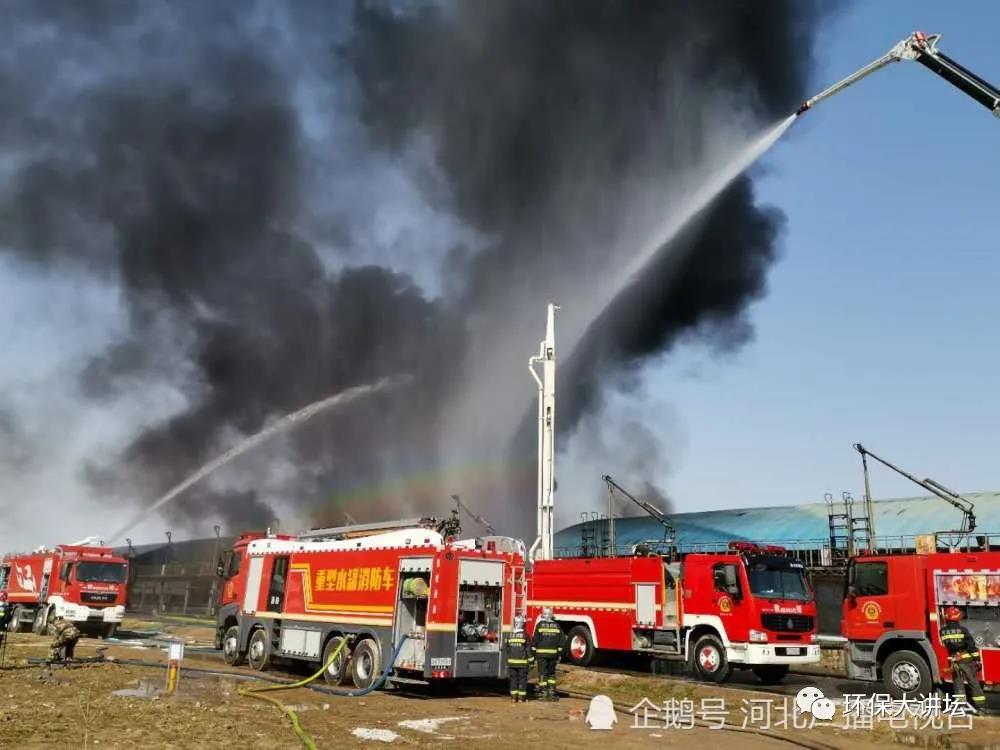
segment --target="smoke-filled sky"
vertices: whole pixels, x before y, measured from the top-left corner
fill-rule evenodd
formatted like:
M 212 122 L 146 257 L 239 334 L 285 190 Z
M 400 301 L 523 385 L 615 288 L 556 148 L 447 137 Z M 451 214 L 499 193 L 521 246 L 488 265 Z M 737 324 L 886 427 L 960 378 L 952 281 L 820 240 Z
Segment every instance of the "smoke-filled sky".
M 565 521 L 601 501 L 591 490 L 603 472 L 644 488 L 670 464 L 670 424 L 654 424 L 631 400 L 642 369 L 684 340 L 701 339 L 718 352 L 736 349 L 754 336 L 746 306 L 766 294 L 768 269 L 782 248 L 783 214 L 757 201 L 752 177 L 742 175 L 631 281 L 619 272 L 659 242 L 664 219 L 758 135 L 785 117 L 807 93 L 819 7 L 800 0 L 767 3 L 551 1 L 173 4 L 105 0 L 86 3 L 24 0 L 0 10 L 0 300 L 5 350 L 0 369 L 0 505 L 13 511 L 0 542 L 53 542 L 107 532 L 206 462 L 281 415 L 342 390 L 403 372 L 410 384 L 349 405 L 255 451 L 197 486 L 136 532 L 137 538 L 204 532 L 217 522 L 230 532 L 280 519 L 287 526 L 441 513 L 454 492 L 505 532 L 528 533 L 534 501 L 533 384 L 525 368 L 543 333 L 546 301 L 562 305 L 557 330 L 562 365 L 559 386 L 560 514 Z

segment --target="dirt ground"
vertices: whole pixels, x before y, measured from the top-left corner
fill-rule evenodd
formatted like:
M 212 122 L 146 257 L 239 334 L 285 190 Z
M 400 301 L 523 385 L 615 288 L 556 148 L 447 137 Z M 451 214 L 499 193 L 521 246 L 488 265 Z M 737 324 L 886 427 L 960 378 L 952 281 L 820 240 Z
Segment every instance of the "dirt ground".
M 117 663 L 86 665 L 72 668 L 28 666 L 27 658 L 46 655 L 48 639 L 28 634 L 10 635 L 0 676 L 0 748 L 70 747 L 93 748 L 300 748 L 286 717 L 274 706 L 238 695 L 238 687 L 263 684 L 238 677 L 243 670 L 230 671 L 215 655 L 188 650 L 183 667 L 227 670 L 232 675 L 208 675 L 183 671 L 176 697 L 127 697 L 114 695 L 115 691 L 143 686 L 161 688 L 165 685 L 166 667 L 148 668 Z M 358 698 L 331 696 L 300 688 L 270 694 L 297 709 L 302 725 L 320 748 L 439 747 L 488 742 L 491 748 L 507 748 L 648 747 L 698 747 L 702 750 L 761 750 L 778 746 L 795 747 L 768 737 L 702 728 L 633 728 L 634 715 L 619 711 L 617 725 L 610 731 L 590 731 L 584 720 L 588 705 L 584 699 L 566 698 L 556 704 L 537 702 L 513 706 L 499 685 L 487 689 L 459 689 L 441 693 L 385 691 Z M 762 699 L 759 693 L 666 679 L 561 668 L 560 687 L 581 693 L 610 695 L 620 705 L 633 706 L 646 696 L 660 706 L 666 700 L 699 702 L 704 697 L 724 698 L 729 712 L 727 725 L 740 727 L 743 717 L 740 707 L 743 698 Z M 784 733 L 845 750 L 879 745 L 888 749 L 895 736 L 886 731 L 862 732 L 812 729 Z M 195 647 L 212 634 L 204 623 L 146 623 L 141 624 L 146 633 L 156 628 Z M 105 654 L 117 660 L 166 661 L 163 647 L 142 647 L 126 643 L 108 644 Z M 972 748 L 1000 735 L 1000 720 L 979 722 L 974 730 L 945 740 L 965 740 Z M 77 649 L 77 657 L 94 656 L 103 642 L 84 638 Z M 127 623 L 136 632 L 140 624 Z

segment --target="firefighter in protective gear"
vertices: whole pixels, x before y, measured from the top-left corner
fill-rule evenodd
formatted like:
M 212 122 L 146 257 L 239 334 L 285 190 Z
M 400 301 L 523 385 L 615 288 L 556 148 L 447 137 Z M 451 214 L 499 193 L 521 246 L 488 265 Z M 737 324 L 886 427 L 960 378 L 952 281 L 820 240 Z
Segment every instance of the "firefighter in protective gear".
M 514 703 L 527 701 L 528 672 L 531 661 L 531 652 L 524 629 L 525 621 L 523 616 L 517 616 L 514 620 L 512 632 L 507 640 L 506 652 L 511 698 Z
M 950 606 L 945 609 L 944 616 L 946 624 L 940 631 L 940 638 L 949 655 L 952 674 L 952 696 L 956 698 L 963 692 L 963 681 L 966 698 L 977 713 L 985 713 L 986 698 L 978 678 L 981 660 L 978 647 L 970 631 L 961 624 L 962 612 L 958 607 Z
M 535 627 L 531 644 L 532 650 L 537 662 L 539 678 L 539 692 L 541 699 L 549 701 L 557 701 L 555 672 L 557 662 L 564 646 L 565 636 L 554 618 L 551 607 L 545 607 L 539 620 Z
M 48 633 L 54 637 L 51 646 L 50 660 L 55 661 L 70 660 L 74 659 L 74 651 L 81 634 L 74 624 L 60 616 L 56 616 L 50 623 L 48 627 Z
M 12 616 L 12 607 L 9 605 L 7 592 L 0 592 L 0 643 L 2 643 L 6 635 L 7 628 Z

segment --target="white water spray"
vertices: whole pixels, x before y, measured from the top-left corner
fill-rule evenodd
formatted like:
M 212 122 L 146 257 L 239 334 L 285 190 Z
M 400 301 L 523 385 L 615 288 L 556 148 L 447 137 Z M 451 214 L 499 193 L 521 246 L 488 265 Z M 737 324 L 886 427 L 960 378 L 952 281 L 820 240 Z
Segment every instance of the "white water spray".
M 738 177 L 772 147 L 797 119 L 798 115 L 794 114 L 764 132 L 752 141 L 733 158 L 712 174 L 702 185 L 668 213 L 662 224 L 658 226 L 649 239 L 618 274 L 611 277 L 610 283 L 602 286 L 594 311 L 586 326 L 578 330 L 578 335 L 565 348 L 564 357 L 568 356 L 591 323 L 599 317 L 623 289 L 628 287 L 662 247 L 670 242 L 696 217 Z
M 398 387 L 411 380 L 410 376 L 403 375 L 385 378 L 370 384 L 347 389 L 337 394 L 315 402 L 293 413 L 286 415 L 203 466 L 135 517 L 132 521 L 110 537 L 111 541 L 119 539 L 141 522 L 205 477 L 229 462 L 279 433 L 286 431 L 307 421 L 317 414 L 335 407 L 342 406 L 359 399 L 393 387 Z

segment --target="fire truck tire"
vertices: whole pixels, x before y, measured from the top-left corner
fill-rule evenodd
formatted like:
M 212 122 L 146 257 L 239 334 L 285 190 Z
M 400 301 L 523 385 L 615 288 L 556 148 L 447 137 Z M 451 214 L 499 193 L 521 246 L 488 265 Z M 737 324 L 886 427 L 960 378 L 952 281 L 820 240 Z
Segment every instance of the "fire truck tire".
M 21 613 L 24 608 L 20 605 L 15 605 L 12 610 L 11 618 L 7 626 L 7 630 L 12 633 L 23 632 L 23 627 L 21 621 Z
M 42 635 L 46 634 L 49 620 L 52 612 L 52 607 L 40 607 L 37 611 L 31 627 L 32 632 L 38 635 Z
M 353 684 L 359 689 L 367 689 L 379 678 L 381 670 L 381 658 L 379 646 L 373 639 L 363 639 L 355 646 L 351 659 L 351 676 Z
M 350 659 L 349 646 L 345 645 L 338 657 L 325 669 L 323 675 L 326 682 L 335 685 L 339 685 L 343 684 L 347 681 L 349 674 L 348 668 Z M 340 636 L 334 636 L 329 639 L 323 652 L 322 659 L 324 665 L 328 662 L 334 650 L 338 648 L 344 639 Z
M 593 659 L 595 650 L 589 629 L 586 625 L 577 625 L 569 630 L 564 651 L 565 660 L 571 664 L 584 667 L 590 665 Z
M 888 693 L 895 699 L 900 700 L 906 698 L 918 698 L 929 695 L 932 689 L 932 676 L 926 660 L 918 653 L 908 650 L 900 650 L 892 653 L 885 659 L 882 665 L 883 681 Z
M 789 672 L 789 665 L 759 665 L 751 668 L 753 673 L 763 684 L 772 685 L 781 683 Z
M 103 639 L 107 639 L 113 637 L 118 627 L 116 623 L 110 623 L 104 625 L 100 631 L 99 637 Z
M 239 666 L 245 659 L 246 653 L 240 650 L 240 639 L 239 626 L 235 625 L 228 628 L 224 635 L 222 644 L 223 658 L 226 664 L 233 666 Z
M 727 680 L 732 672 L 732 668 L 727 659 L 725 649 L 719 638 L 713 635 L 703 635 L 696 641 L 695 646 L 691 654 L 691 670 L 699 679 L 710 682 L 721 683 Z
M 247 656 L 247 660 L 250 667 L 258 672 L 267 669 L 270 659 L 268 639 L 266 630 L 258 628 L 252 632 L 248 643 Z

